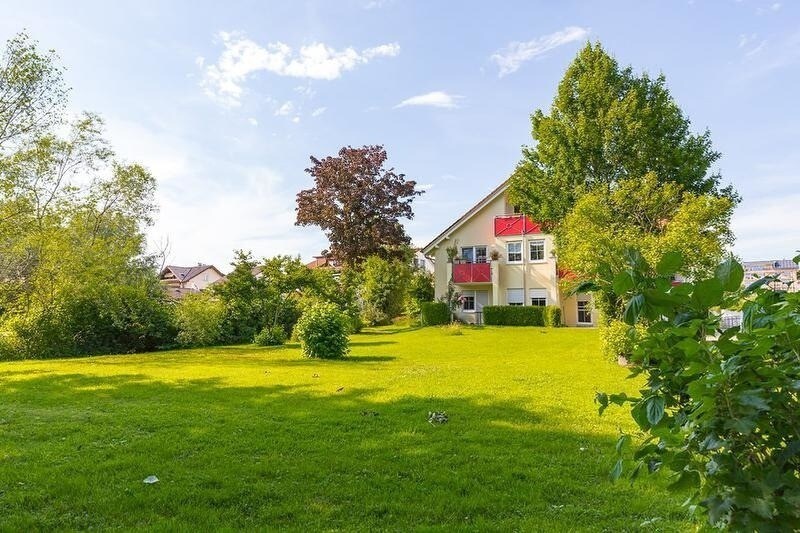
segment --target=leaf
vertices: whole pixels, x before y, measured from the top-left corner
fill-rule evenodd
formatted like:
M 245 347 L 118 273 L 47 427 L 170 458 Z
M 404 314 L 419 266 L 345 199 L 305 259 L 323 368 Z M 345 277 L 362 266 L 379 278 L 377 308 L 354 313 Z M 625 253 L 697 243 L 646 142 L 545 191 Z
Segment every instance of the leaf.
M 656 267 L 656 271 L 659 275 L 666 276 L 676 273 L 683 265 L 684 260 L 682 255 L 680 252 L 670 251 L 663 256 Z
M 645 271 L 649 268 L 644 258 L 639 250 L 634 248 L 629 247 L 624 250 L 624 256 L 627 264 L 637 271 Z
M 723 296 L 724 289 L 722 283 L 716 278 L 700 281 L 695 284 L 692 296 L 693 301 L 701 308 L 706 309 L 713 307 L 719 304 Z
M 634 420 L 639 426 L 642 430 L 648 430 L 651 426 L 648 419 L 645 408 L 645 402 L 638 402 L 631 410 L 631 415 Z
M 744 294 L 748 294 L 753 292 L 762 286 L 778 279 L 776 276 L 764 276 L 747 286 L 744 291 Z
M 715 271 L 715 278 L 719 280 L 725 291 L 732 292 L 738 290 L 741 286 L 744 276 L 744 268 L 731 256 L 730 256 L 718 266 Z
M 587 293 L 596 292 L 600 290 L 600 286 L 596 283 L 592 281 L 584 281 L 573 287 L 569 292 L 569 296 L 573 296 L 579 293 Z
M 644 308 L 645 298 L 643 294 L 637 294 L 628 301 L 623 312 L 623 318 L 626 323 L 630 325 L 635 325 Z
M 626 271 L 617 274 L 614 278 L 612 284 L 612 289 L 616 295 L 621 296 L 625 294 L 634 287 L 634 281 L 630 273 Z
M 701 480 L 700 475 L 697 471 L 691 470 L 683 470 L 677 480 L 671 484 L 667 486 L 667 489 L 671 491 L 679 491 L 699 487 Z
M 743 405 L 755 408 L 755 409 L 763 411 L 768 411 L 770 407 L 766 400 L 761 397 L 758 390 L 752 390 L 750 391 L 745 391 L 738 396 L 739 402 Z
M 631 440 L 631 436 L 628 434 L 622 434 L 619 438 L 616 444 L 615 448 L 618 455 L 621 455 L 625 446 L 629 444 Z
M 622 473 L 623 467 L 623 459 L 618 459 L 609 474 L 609 476 L 612 482 L 616 482 L 620 477 Z
M 665 404 L 664 398 L 659 396 L 652 396 L 645 401 L 645 409 L 648 422 L 653 426 L 656 426 L 664 416 Z

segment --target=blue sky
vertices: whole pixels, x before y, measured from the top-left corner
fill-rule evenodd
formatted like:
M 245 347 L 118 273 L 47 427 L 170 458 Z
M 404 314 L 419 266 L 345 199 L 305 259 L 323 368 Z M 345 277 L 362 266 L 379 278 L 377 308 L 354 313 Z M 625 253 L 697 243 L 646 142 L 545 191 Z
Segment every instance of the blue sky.
M 169 237 L 171 263 L 212 262 L 226 269 L 235 248 L 251 249 L 258 257 L 290 252 L 308 258 L 328 244 L 319 229 L 294 227 L 294 194 L 312 183 L 306 172 L 308 157 L 334 154 L 342 145 L 384 144 L 394 167 L 422 185 L 428 192 L 415 203 L 416 218 L 406 225 L 415 243 L 422 245 L 508 176 L 519 159 L 521 145 L 531 142 L 529 114 L 549 105 L 565 69 L 585 40 L 599 40 L 623 64 L 655 74 L 663 71 L 674 97 L 698 130 L 709 128 L 722 158 L 718 165 L 725 182 L 733 183 L 745 199 L 734 216 L 735 252 L 745 260 L 791 257 L 800 244 L 800 102 L 800 2 L 784 0 L 557 2 L 412 2 L 384 0 L 297 2 L 52 2 L 3 0 L 0 37 L 4 40 L 24 28 L 45 47 L 57 49 L 66 68 L 73 110 L 91 109 L 105 116 L 110 137 L 121 157 L 148 165 L 159 181 L 160 216 L 150 234 L 153 245 Z

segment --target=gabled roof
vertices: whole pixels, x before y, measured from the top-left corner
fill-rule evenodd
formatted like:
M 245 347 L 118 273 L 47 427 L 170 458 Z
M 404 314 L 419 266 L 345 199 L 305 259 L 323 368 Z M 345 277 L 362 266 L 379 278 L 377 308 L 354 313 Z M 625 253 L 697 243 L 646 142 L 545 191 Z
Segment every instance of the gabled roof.
M 481 200 L 429 243 L 421 249 L 427 256 L 432 249 L 436 247 L 454 231 L 460 227 L 479 211 L 506 191 L 509 185 L 509 179 L 507 179 Z
M 170 265 L 165 266 L 160 275 L 163 280 L 168 272 L 177 280 L 183 282 L 190 280 L 209 269 L 216 271 L 220 276 L 224 276 L 216 267 L 212 265 L 198 264 L 197 266 L 185 267 Z

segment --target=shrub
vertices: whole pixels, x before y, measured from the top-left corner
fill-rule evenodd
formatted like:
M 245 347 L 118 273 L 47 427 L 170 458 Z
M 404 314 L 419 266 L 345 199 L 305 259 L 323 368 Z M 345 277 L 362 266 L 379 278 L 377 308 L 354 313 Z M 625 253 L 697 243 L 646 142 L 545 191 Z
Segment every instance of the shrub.
M 361 288 L 361 298 L 363 302 L 363 319 L 369 324 L 374 325 L 386 323 L 403 312 L 403 306 L 406 296 L 410 278 L 410 266 L 399 260 L 387 260 L 377 256 L 370 256 L 363 262 L 363 284 Z
M 483 320 L 486 325 L 527 326 L 544 326 L 544 308 L 535 306 L 483 306 Z
M 742 290 L 743 267 L 731 258 L 719 265 L 713 277 L 672 287 L 670 278 L 684 262 L 675 254 L 652 270 L 642 259 L 617 276 L 616 293 L 626 301 L 623 314 L 626 324 L 646 323 L 647 328 L 632 350 L 634 375 L 647 377 L 638 395 L 597 393 L 601 413 L 611 404 L 624 406 L 646 437 L 635 452 L 631 480 L 641 472 L 653 472 L 665 468 L 674 472 L 672 489 L 690 492 L 686 504 L 706 514 L 711 526 L 739 531 L 795 531 L 800 529 L 800 438 L 798 431 L 800 364 L 797 341 L 800 337 L 800 294 L 765 288 L 775 277 L 766 276 Z M 716 310 L 742 307 L 742 326 L 724 327 Z M 622 453 L 633 437 L 624 433 L 616 444 L 620 457 L 611 471 L 612 479 L 618 479 L 626 468 Z
M 544 312 L 544 322 L 545 326 L 552 327 L 558 327 L 562 326 L 562 318 L 561 307 L 554 305 L 550 305 L 545 307 Z
M 422 302 L 420 305 L 420 321 L 422 326 L 429 326 L 446 324 L 450 322 L 450 311 L 448 305 L 444 302 Z
M 311 357 L 327 359 L 344 357 L 347 353 L 349 341 L 348 336 L 348 320 L 345 314 L 340 311 L 336 305 L 329 303 L 318 303 L 306 309 L 297 323 L 295 331 L 303 352 L 307 357 Z
M 178 329 L 177 342 L 182 346 L 208 346 L 220 343 L 222 336 L 222 327 L 226 312 L 224 303 L 208 293 L 190 294 L 182 298 L 176 305 L 176 322 Z
M 601 326 L 599 332 L 602 354 L 610 360 L 616 361 L 620 357 L 630 360 L 633 348 L 639 337 L 644 330 L 643 326 L 631 326 L 620 320 L 611 320 L 608 324 Z
M 279 325 L 274 325 L 272 326 L 268 326 L 262 329 L 254 338 L 254 343 L 263 346 L 278 346 L 284 344 L 287 336 L 283 326 Z
M 446 325 L 441 328 L 445 335 L 454 336 L 459 336 L 463 335 L 463 328 L 461 324 L 457 323 L 453 323 Z

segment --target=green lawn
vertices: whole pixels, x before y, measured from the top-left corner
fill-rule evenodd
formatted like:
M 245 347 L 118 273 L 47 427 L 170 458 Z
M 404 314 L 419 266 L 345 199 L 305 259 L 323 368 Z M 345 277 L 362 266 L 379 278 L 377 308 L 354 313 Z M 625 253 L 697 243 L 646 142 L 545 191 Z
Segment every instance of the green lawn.
M 682 497 L 665 492 L 666 479 L 646 479 L 632 487 L 626 482 L 611 485 L 607 477 L 619 428 L 631 428 L 626 412 L 612 410 L 601 419 L 593 402 L 594 391 L 635 390 L 626 370 L 599 357 L 596 331 L 588 329 L 483 328 L 452 336 L 437 328 L 372 330 L 353 337 L 351 358 L 341 361 L 304 360 L 296 345 L 279 348 L 242 346 L 80 359 L 0 363 L 0 530 L 91 528 L 363 530 L 676 531 L 692 528 L 680 504 Z M 436 427 L 428 422 L 428 411 L 446 411 L 450 422 Z M 141 483 L 151 473 L 161 480 L 152 486 Z

